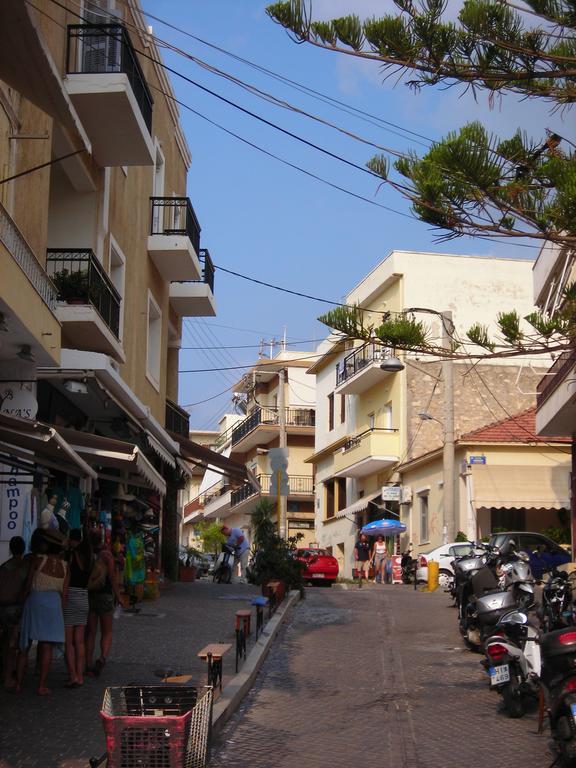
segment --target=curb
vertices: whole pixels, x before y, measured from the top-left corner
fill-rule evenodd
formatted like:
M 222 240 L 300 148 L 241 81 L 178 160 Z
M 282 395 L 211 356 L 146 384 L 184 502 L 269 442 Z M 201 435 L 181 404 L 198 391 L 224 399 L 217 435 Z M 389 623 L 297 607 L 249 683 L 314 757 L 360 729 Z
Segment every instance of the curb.
M 289 611 L 300 598 L 299 590 L 294 590 L 289 593 L 285 602 L 274 614 L 265 626 L 262 633 L 247 657 L 240 672 L 232 678 L 224 688 L 222 694 L 213 706 L 212 725 L 212 735 L 216 736 L 228 720 L 234 713 L 252 686 L 257 675 Z

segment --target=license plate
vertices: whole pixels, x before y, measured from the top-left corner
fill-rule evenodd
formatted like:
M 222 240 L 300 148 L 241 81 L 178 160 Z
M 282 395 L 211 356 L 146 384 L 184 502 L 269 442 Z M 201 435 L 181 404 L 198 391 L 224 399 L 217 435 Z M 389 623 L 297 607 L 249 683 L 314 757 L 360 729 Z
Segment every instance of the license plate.
M 495 667 L 489 668 L 490 680 L 491 687 L 492 686 L 511 681 L 510 680 L 509 664 L 506 664 Z
M 572 717 L 576 723 L 576 703 L 571 703 L 570 705 Z
M 317 573 L 313 573 L 315 574 L 312 574 L 312 578 L 324 578 L 324 574 Z

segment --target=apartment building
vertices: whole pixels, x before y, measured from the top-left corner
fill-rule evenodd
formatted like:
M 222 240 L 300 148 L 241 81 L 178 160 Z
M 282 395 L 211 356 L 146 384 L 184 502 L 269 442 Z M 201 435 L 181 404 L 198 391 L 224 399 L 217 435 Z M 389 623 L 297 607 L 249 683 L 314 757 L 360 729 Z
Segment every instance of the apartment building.
M 314 447 L 315 407 L 314 376 L 307 372 L 311 362 L 310 353 L 282 350 L 274 357 L 259 360 L 235 387 L 235 392 L 245 396 L 245 415 L 229 414 L 221 421 L 220 432 L 215 449 L 225 456 L 246 467 L 248 479 L 242 482 L 210 470 L 206 474 L 197 497 L 185 507 L 185 520 L 191 522 L 197 519 L 219 520 L 232 527 L 240 527 L 251 537 L 251 514 L 261 499 L 267 499 L 274 507 L 273 519 L 281 529 L 283 515 L 286 521 L 285 532 L 288 537 L 302 534 L 303 545 L 314 541 L 314 486 L 313 467 L 305 462 Z M 280 500 L 276 488 L 278 470 L 270 451 L 282 447 L 286 449 L 287 462 L 284 467 L 287 477 L 287 485 L 282 487 Z
M 339 561 L 341 573 L 350 577 L 353 564 L 353 547 L 360 526 L 373 520 L 390 516 L 400 518 L 408 527 L 400 545 L 413 544 L 416 550 L 424 551 L 442 543 L 445 522 L 431 519 L 427 528 L 419 523 L 431 489 L 425 486 L 412 489 L 412 496 L 402 496 L 398 466 L 437 449 L 444 445 L 444 382 L 441 362 L 434 358 L 391 350 L 374 343 L 363 343 L 331 337 L 322 343 L 317 351 L 320 356 L 307 372 L 316 376 L 316 430 L 314 454 L 307 460 L 315 467 L 316 493 L 316 534 L 319 545 L 329 549 Z M 413 252 L 393 251 L 347 295 L 346 302 L 367 309 L 367 319 L 378 323 L 383 313 L 419 308 L 451 313 L 456 332 L 461 338 L 475 322 L 490 324 L 500 311 L 515 309 L 523 316 L 533 309 L 531 286 L 532 261 Z M 535 388 L 543 368 L 511 361 L 485 362 L 475 366 L 468 360 L 453 363 L 454 392 L 453 405 L 456 438 L 486 424 L 523 411 L 533 405 Z M 440 342 L 443 322 L 437 314 L 418 315 L 429 326 L 431 337 Z M 381 365 L 395 353 L 401 360 L 402 370 L 381 369 Z M 460 481 L 458 470 L 452 479 L 455 487 Z M 466 523 L 456 521 L 456 531 Z M 442 514 L 442 504 L 438 505 L 437 514 Z
M 209 251 L 201 244 L 201 228 L 186 190 L 191 154 L 179 121 L 178 108 L 158 49 L 136 0 L 90 0 L 70 5 L 70 10 L 46 0 L 33 4 L 8 0 L 0 6 L 0 176 L 11 181 L 0 185 L 0 351 L 0 456 L 6 472 L 0 509 L 0 544 L 22 530 L 23 518 L 34 527 L 45 488 L 58 489 L 61 497 L 79 484 L 86 504 L 126 519 L 141 519 L 144 509 L 158 549 L 161 540 L 165 564 L 174 564 L 180 531 L 178 493 L 191 473 L 190 462 L 204 466 L 221 458 L 189 440 L 189 414 L 178 406 L 178 361 L 183 318 L 215 315 L 214 271 Z M 17 479 L 22 506 L 16 524 L 10 517 L 9 491 Z M 34 423 L 34 428 L 10 421 L 22 417 Z

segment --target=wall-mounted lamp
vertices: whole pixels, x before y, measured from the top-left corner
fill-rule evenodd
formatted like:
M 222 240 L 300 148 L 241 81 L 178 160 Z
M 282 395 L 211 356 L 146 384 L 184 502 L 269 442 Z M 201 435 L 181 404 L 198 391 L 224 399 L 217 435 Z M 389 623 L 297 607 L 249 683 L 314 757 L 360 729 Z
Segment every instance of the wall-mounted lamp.
M 393 355 L 388 357 L 381 363 L 380 367 L 382 371 L 389 372 L 398 372 L 404 370 L 405 366 L 398 357 Z

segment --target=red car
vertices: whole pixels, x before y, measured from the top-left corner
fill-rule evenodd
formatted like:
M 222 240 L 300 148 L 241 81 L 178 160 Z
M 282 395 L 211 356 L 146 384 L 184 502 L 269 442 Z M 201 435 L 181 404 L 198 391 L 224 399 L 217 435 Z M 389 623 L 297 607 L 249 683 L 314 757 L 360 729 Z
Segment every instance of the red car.
M 303 575 L 304 580 L 314 582 L 330 585 L 335 581 L 339 572 L 338 560 L 324 550 L 320 549 L 297 549 L 294 554 L 296 558 L 305 564 Z

